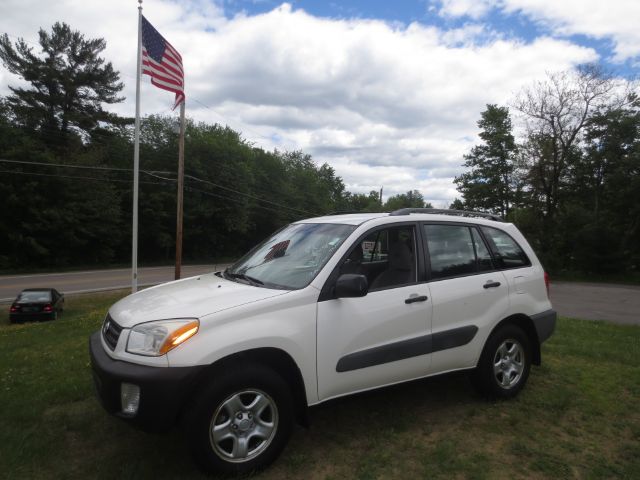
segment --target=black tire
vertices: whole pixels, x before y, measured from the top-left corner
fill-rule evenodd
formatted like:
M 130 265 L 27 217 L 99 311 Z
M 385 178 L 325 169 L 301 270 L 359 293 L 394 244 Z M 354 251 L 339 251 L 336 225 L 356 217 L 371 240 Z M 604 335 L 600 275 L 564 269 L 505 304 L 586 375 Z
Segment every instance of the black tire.
M 293 404 L 291 392 L 284 379 L 271 369 L 257 364 L 237 366 L 232 365 L 213 376 L 212 383 L 203 388 L 187 408 L 184 420 L 184 426 L 189 446 L 195 461 L 199 468 L 206 473 L 221 473 L 229 475 L 245 474 L 265 468 L 277 458 L 285 446 L 291 434 L 293 423 Z M 258 395 L 268 404 L 260 413 L 256 410 L 251 410 L 250 405 L 257 402 Z M 216 424 L 224 431 L 222 435 L 228 437 L 219 442 L 214 439 L 212 431 Z M 242 440 L 246 445 L 247 453 L 244 457 L 240 454 L 233 458 L 236 447 Z M 268 431 L 269 427 L 262 428 L 269 423 L 273 424 L 269 434 L 262 436 L 262 431 Z M 242 408 L 237 408 L 236 398 L 241 400 Z M 242 419 L 235 415 L 233 411 L 241 413 Z
M 471 379 L 474 386 L 482 395 L 494 399 L 505 399 L 515 397 L 524 387 L 529 375 L 531 364 L 531 347 L 529 338 L 521 328 L 515 325 L 509 324 L 501 327 L 490 336 L 486 343 L 477 366 L 472 374 Z

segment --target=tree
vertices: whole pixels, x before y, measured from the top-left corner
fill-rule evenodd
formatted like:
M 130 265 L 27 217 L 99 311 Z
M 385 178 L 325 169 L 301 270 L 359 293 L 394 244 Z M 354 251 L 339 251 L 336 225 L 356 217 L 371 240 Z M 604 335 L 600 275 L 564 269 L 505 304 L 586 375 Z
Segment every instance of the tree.
M 508 108 L 489 104 L 486 110 L 481 113 L 481 118 L 478 122 L 478 126 L 481 130 L 479 135 L 484 144 L 473 147 L 470 153 L 464 156 L 466 162 L 462 165 L 470 170 L 462 174 L 454 179 L 458 190 L 463 196 L 465 205 L 472 210 L 483 210 L 501 214 L 504 217 L 509 213 L 517 197 L 517 187 L 514 175 L 514 157 L 516 150 L 516 146 L 512 131 L 512 125 Z
M 465 210 L 465 205 L 463 201 L 457 198 L 450 204 L 449 209 L 458 210 Z
M 617 81 L 608 75 L 600 68 L 594 65 L 586 65 L 575 71 L 552 73 L 543 81 L 537 82 L 531 87 L 524 90 L 515 103 L 515 107 L 523 114 L 529 147 L 535 153 L 529 166 L 533 188 L 542 200 L 542 214 L 549 224 L 553 219 L 558 208 L 567 171 L 576 157 L 576 147 L 582 139 L 582 134 L 591 121 L 591 116 L 594 112 L 606 110 L 619 103 L 626 95 L 620 96 L 616 94 Z
M 345 192 L 342 199 L 339 210 L 349 212 L 377 212 L 382 211 L 383 207 L 380 201 L 380 195 L 378 191 L 372 189 L 369 194 Z
M 7 69 L 29 83 L 30 87 L 9 87 L 12 93 L 7 99 L 9 105 L 19 124 L 39 133 L 47 139 L 47 143 L 65 148 L 69 144 L 71 131 L 84 136 L 103 123 L 111 124 L 123 122 L 117 116 L 103 110 L 103 104 L 114 104 L 124 100 L 117 95 L 123 88 L 118 72 L 114 70 L 110 62 L 105 62 L 100 56 L 106 45 L 104 39 L 86 39 L 79 31 L 74 31 L 65 23 L 55 23 L 50 34 L 43 30 L 39 30 L 39 43 L 42 51 L 41 55 L 36 55 L 31 47 L 21 38 L 13 45 L 6 33 L 0 37 L 0 58 Z
M 572 172 L 583 155 L 584 132 L 590 127 L 595 112 L 604 112 L 621 107 L 628 97 L 628 83 L 620 81 L 608 75 L 597 65 L 585 65 L 576 70 L 549 74 L 545 80 L 537 82 L 525 89 L 515 102 L 515 106 L 523 116 L 526 138 L 521 148 L 527 195 L 526 203 L 534 210 L 535 216 L 527 215 L 531 223 L 527 229 L 536 233 L 539 250 L 546 261 L 562 263 L 567 255 L 558 248 L 562 245 L 562 229 L 559 224 L 558 214 L 567 205 L 567 199 L 574 196 L 571 185 Z
M 574 269 L 588 272 L 611 273 L 636 269 L 640 266 L 640 103 L 635 96 L 630 99 L 630 106 L 595 113 L 585 131 L 585 147 L 578 161 L 571 169 L 570 184 L 571 197 L 567 199 L 569 212 L 578 212 L 584 220 L 580 225 L 572 225 L 564 235 L 573 249 Z M 565 213 L 560 222 L 563 226 L 568 223 Z
M 388 199 L 384 206 L 385 211 L 392 211 L 403 208 L 433 208 L 430 203 L 426 203 L 422 194 L 417 190 L 411 190 L 406 193 L 393 196 Z

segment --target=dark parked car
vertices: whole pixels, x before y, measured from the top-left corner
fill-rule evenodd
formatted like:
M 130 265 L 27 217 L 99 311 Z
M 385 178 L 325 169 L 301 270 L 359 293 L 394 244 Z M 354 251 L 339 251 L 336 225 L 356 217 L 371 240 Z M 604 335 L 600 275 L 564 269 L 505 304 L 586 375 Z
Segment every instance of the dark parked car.
M 10 322 L 15 323 L 27 320 L 55 320 L 62 313 L 64 305 L 64 295 L 51 288 L 39 288 L 35 289 L 25 289 L 19 294 L 10 307 Z

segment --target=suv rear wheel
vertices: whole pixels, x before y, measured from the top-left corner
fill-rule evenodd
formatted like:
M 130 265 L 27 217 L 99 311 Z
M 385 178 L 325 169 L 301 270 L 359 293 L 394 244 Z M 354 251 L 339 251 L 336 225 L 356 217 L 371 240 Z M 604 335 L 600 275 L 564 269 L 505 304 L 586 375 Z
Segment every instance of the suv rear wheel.
M 213 383 L 202 391 L 189 408 L 185 420 L 187 438 L 197 464 L 207 473 L 219 472 L 229 474 L 242 474 L 262 469 L 275 460 L 286 444 L 291 432 L 293 421 L 293 408 L 291 392 L 284 380 L 274 370 L 258 365 L 246 365 L 220 372 L 219 376 L 213 377 Z
M 487 341 L 477 366 L 472 375 L 472 382 L 479 392 L 491 398 L 511 398 L 517 395 L 524 386 L 529 374 L 531 363 L 531 353 L 530 342 L 525 332 L 519 327 L 515 325 L 505 325 L 494 332 Z

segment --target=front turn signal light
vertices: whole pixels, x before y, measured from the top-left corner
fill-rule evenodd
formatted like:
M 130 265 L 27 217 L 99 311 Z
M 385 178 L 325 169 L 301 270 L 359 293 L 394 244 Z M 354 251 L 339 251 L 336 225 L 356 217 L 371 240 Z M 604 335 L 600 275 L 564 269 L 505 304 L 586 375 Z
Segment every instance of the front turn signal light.
M 194 320 L 173 331 L 166 339 L 159 350 L 159 354 L 162 355 L 183 343 L 197 333 L 199 326 L 199 320 Z

